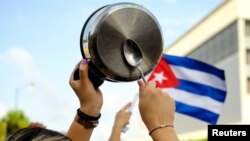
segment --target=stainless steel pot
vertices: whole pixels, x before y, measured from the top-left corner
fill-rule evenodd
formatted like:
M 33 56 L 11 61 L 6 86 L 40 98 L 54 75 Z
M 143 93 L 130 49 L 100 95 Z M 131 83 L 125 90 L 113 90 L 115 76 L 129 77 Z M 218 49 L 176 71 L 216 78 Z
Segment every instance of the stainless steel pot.
M 108 80 L 109 81 L 117 82 L 121 81 L 124 82 L 133 81 L 141 78 L 140 72 L 135 68 L 129 65 L 126 61 L 124 57 L 122 46 L 127 40 L 134 41 L 140 46 L 142 52 L 143 58 L 140 67 L 144 75 L 146 75 L 152 71 L 159 61 L 163 50 L 163 39 L 160 26 L 159 26 L 158 22 L 151 12 L 142 6 L 137 4 L 131 3 L 117 3 L 102 7 L 91 14 L 85 23 L 82 30 L 80 40 L 80 48 L 83 58 L 91 60 L 90 65 L 92 74 L 89 74 L 89 77 L 95 76 L 95 78 L 90 78 L 92 82 Z

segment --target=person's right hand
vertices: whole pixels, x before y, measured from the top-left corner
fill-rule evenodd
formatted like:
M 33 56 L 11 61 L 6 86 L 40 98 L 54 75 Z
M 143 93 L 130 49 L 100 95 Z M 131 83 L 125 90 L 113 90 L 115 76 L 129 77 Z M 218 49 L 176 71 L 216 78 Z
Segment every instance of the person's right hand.
M 124 127 L 129 123 L 129 119 L 130 119 L 132 113 L 129 111 L 127 111 L 131 105 L 131 102 L 128 103 L 121 108 L 116 114 L 115 120 L 112 131 L 111 135 L 109 139 L 109 141 L 121 141 L 121 133 Z
M 77 64 L 70 77 L 69 83 L 72 88 L 76 94 L 80 102 L 80 110 L 88 115 L 97 117 L 100 113 L 103 103 L 103 97 L 101 92 L 99 88 L 95 89 L 91 81 L 89 80 L 88 75 L 88 61 L 85 59 L 82 60 L 82 61 Z M 74 73 L 77 68 L 78 66 L 79 68 L 80 79 L 78 80 L 74 80 Z
M 175 108 L 175 102 L 173 98 L 168 95 L 169 94 L 162 92 L 161 88 L 156 88 L 156 83 L 151 81 L 146 84 L 142 81 L 138 81 L 139 87 L 139 109 L 141 116 L 142 119 L 149 131 L 156 127 L 157 126 L 165 124 L 166 125 L 173 125 L 174 120 Z
M 123 128 L 129 123 L 129 119 L 130 119 L 132 113 L 127 111 L 130 106 L 131 106 L 131 102 L 128 103 L 121 108 L 117 113 L 115 118 L 114 129 L 115 127 L 117 131 L 118 129 L 121 133 L 122 129 Z

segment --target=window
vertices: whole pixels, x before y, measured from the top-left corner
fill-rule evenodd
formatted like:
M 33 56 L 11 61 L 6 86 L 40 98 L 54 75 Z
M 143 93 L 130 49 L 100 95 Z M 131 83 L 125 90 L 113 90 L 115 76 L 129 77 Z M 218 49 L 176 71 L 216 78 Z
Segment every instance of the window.
M 199 47 L 198 48 L 187 55 L 189 57 L 198 59 L 205 62 L 213 64 L 233 54 L 238 51 L 238 47 L 237 28 L 237 24 L 238 23 L 234 22 L 226 28 L 205 42 Z M 250 21 L 249 23 L 249 31 L 250 29 Z
M 249 95 L 250 93 L 250 77 L 248 77 L 247 80 L 247 89 Z
M 246 54 L 246 62 L 249 66 L 250 64 L 250 49 L 247 49 Z
M 250 35 L 250 21 L 246 21 L 245 31 L 245 35 L 249 37 Z

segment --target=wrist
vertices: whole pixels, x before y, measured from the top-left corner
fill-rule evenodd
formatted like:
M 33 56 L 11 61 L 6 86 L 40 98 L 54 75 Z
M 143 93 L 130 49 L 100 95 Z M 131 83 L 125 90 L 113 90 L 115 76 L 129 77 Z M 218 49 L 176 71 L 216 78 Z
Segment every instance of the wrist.
M 101 116 L 100 112 L 98 116 L 92 116 L 85 113 L 80 110 L 80 109 L 81 108 L 77 109 L 77 114 L 75 118 L 75 121 L 81 125 L 83 125 L 85 128 L 89 129 L 90 128 L 95 128 L 99 123 L 99 119 Z
M 113 126 L 112 131 L 113 129 L 113 132 L 117 133 L 121 133 L 122 132 L 122 128 L 121 127 Z
M 156 126 L 150 129 L 149 130 L 149 135 L 153 134 L 151 133 L 158 131 L 156 130 L 161 130 L 165 128 L 170 128 L 171 129 L 172 128 L 173 130 L 174 126 L 172 125 L 166 124 L 163 124 Z
M 119 124 L 114 124 L 113 129 L 113 130 L 121 132 L 124 126 L 123 126 Z
M 179 138 L 177 136 L 174 128 L 169 128 L 169 127 L 167 128 L 160 128 L 152 132 L 150 135 L 151 136 L 153 140 L 161 141 L 170 140 L 175 140 Z
M 80 108 L 80 112 L 81 111 L 87 114 L 88 115 L 96 117 L 99 116 L 100 112 L 100 108 L 98 108 L 95 106 L 81 106 Z
M 167 120 L 163 120 L 153 119 L 149 119 L 151 120 L 147 120 L 147 122 L 144 122 L 149 132 L 154 128 L 156 128 L 156 127 L 164 125 L 173 126 L 172 128 L 174 128 L 173 124 L 174 126 L 174 123 Z

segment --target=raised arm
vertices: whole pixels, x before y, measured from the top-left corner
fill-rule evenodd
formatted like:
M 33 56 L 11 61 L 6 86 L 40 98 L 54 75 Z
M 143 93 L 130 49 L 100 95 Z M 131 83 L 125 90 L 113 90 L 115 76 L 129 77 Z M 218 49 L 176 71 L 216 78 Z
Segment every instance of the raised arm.
M 95 89 L 92 84 L 88 77 L 88 61 L 84 59 L 75 67 L 75 68 L 70 77 L 69 83 L 72 88 L 77 96 L 80 104 L 76 116 L 68 130 L 67 134 L 66 135 L 72 139 L 74 141 L 89 141 L 92 133 L 94 129 L 94 126 L 98 124 L 98 120 L 101 116 L 100 113 L 103 103 L 103 99 L 101 91 L 99 89 Z M 75 81 L 73 76 L 74 74 L 75 69 L 80 65 L 79 69 L 80 79 Z
M 129 119 L 130 119 L 132 113 L 129 111 L 127 111 L 128 109 L 131 105 L 131 103 L 130 102 L 125 105 L 117 112 L 114 123 L 112 130 L 111 137 L 110 135 L 109 141 L 121 141 L 121 134 L 124 127 L 129 123 Z
M 149 134 L 154 141 L 177 141 L 179 140 L 175 131 L 173 123 L 174 123 L 175 106 L 175 102 L 167 93 L 163 93 L 161 89 L 160 88 L 156 88 L 155 83 L 156 82 L 148 82 L 146 86 L 142 81 L 138 81 L 139 87 L 140 87 L 139 92 L 140 92 L 139 99 L 139 109 L 142 119 L 146 126 L 149 132 Z

